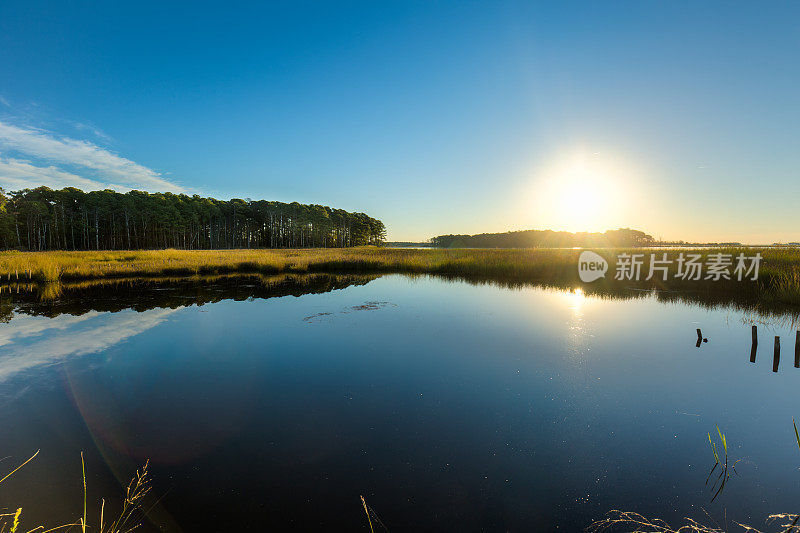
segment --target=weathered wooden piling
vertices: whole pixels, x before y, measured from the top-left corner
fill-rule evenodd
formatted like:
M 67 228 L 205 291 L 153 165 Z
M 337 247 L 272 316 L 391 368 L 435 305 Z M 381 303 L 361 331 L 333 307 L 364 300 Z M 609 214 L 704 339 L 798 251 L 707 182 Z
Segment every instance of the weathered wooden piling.
M 758 343 L 757 336 L 757 325 L 752 325 L 751 333 L 752 339 L 750 357 L 750 362 L 755 364 L 756 360 L 756 356 Z
M 775 335 L 774 349 L 773 372 L 778 372 L 778 368 L 780 359 L 780 337 Z
M 799 329 L 796 333 L 795 356 L 794 364 L 795 368 L 800 368 L 800 331 Z
M 757 345 L 758 342 L 757 337 L 757 327 L 756 325 L 752 325 L 752 334 L 751 332 L 752 338 L 752 343 L 753 345 Z

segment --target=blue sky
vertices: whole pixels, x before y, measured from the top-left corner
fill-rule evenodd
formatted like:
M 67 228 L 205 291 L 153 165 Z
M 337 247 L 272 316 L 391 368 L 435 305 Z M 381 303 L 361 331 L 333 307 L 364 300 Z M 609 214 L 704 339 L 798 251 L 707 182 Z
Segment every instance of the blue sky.
M 36 185 L 183 191 L 203 195 L 317 203 L 368 213 L 386 222 L 392 240 L 420 240 L 439 234 L 536 228 L 602 230 L 629 225 L 664 238 L 755 242 L 800 241 L 800 216 L 793 200 L 800 195 L 800 4 L 711 2 L 452 2 L 284 3 L 42 2 L 0 3 L 0 186 L 10 189 Z

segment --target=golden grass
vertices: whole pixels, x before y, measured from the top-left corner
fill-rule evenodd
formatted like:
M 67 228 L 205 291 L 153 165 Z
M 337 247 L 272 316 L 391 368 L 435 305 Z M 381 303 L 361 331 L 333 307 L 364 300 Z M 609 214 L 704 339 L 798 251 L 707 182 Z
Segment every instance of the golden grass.
M 44 252 L 0 252 L 0 284 L 24 282 L 58 282 L 113 278 L 214 275 L 237 273 L 277 274 L 284 273 L 385 273 L 436 274 L 503 281 L 577 282 L 577 264 L 581 249 L 393 249 L 373 247 L 358 247 L 342 249 L 252 249 L 200 251 L 174 250 L 75 252 L 62 251 Z M 800 249 L 737 249 L 731 248 L 698 251 L 704 255 L 718 252 L 751 256 L 758 251 L 763 256 L 758 283 L 735 282 L 683 282 L 670 278 L 667 282 L 649 284 L 661 289 L 719 290 L 723 287 L 730 290 L 756 292 L 765 299 L 790 304 L 800 304 Z M 593 285 L 621 285 L 613 281 L 613 271 Z M 624 249 L 599 251 L 611 260 Z M 638 249 L 634 252 L 649 254 L 657 250 Z M 671 257 L 688 250 L 671 250 Z
M 235 272 L 260 273 L 302 273 L 328 271 L 355 272 L 459 273 L 478 272 L 492 272 L 498 274 L 527 273 L 532 267 L 573 264 L 577 255 L 571 250 L 412 250 L 359 247 L 342 249 L 277 249 L 190 251 L 173 249 L 145 251 L 63 252 L 0 252 L 0 281 L 34 281 L 45 282 L 112 277 L 217 274 Z
M 602 533 L 608 531 L 616 531 L 630 533 L 731 533 L 738 530 L 744 533 L 763 533 L 762 531 L 751 526 L 734 521 L 729 525 L 726 520 L 724 525 L 716 526 L 705 525 L 691 518 L 685 518 L 683 523 L 678 526 L 673 527 L 662 519 L 646 517 L 638 513 L 626 511 L 612 510 L 607 514 L 605 518 L 594 522 L 586 530 L 591 533 Z M 796 514 L 782 513 L 767 516 L 766 523 L 777 533 L 794 533 L 798 531 L 797 524 L 800 516 Z
M 116 519 L 107 524 L 104 517 L 105 501 L 101 502 L 98 527 L 94 529 L 100 533 L 129 533 L 138 528 L 144 516 L 143 509 L 143 501 L 150 491 L 150 479 L 148 475 L 148 462 L 142 468 L 136 471 L 133 478 L 127 487 L 122 509 Z M 20 529 L 23 518 L 23 510 L 20 506 L 15 512 L 5 512 L 0 508 L 0 533 L 19 533 L 23 531 L 30 533 L 36 532 L 45 533 L 62 530 L 69 530 L 74 527 L 78 527 L 85 533 L 90 527 L 87 521 L 87 489 L 85 467 L 83 452 L 81 452 L 81 467 L 83 482 L 83 504 L 82 515 L 75 523 L 69 523 L 47 528 L 41 525 L 31 528 Z M 31 457 L 0 479 L 0 484 L 21 469 L 38 455 L 38 450 Z

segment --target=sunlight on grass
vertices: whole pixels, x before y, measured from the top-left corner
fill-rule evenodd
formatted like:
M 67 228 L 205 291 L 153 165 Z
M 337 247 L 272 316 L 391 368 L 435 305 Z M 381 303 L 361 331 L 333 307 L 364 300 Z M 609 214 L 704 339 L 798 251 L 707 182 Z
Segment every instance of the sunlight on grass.
M 81 451 L 81 467 L 83 486 L 83 504 L 82 515 L 76 522 L 64 524 L 48 528 L 42 525 L 33 527 L 25 526 L 26 529 L 20 529 L 24 515 L 22 507 L 17 508 L 14 513 L 6 513 L 0 512 L 0 533 L 7 531 L 14 533 L 25 531 L 27 533 L 46 533 L 78 526 L 83 533 L 94 530 L 100 533 L 128 533 L 138 528 L 144 518 L 142 506 L 144 499 L 150 491 L 150 480 L 148 474 L 148 461 L 138 470 L 127 487 L 122 509 L 115 520 L 107 524 L 104 517 L 105 505 L 105 500 L 101 501 L 99 516 L 99 524 L 96 528 L 89 525 L 87 518 L 87 489 L 84 456 Z M 38 449 L 33 455 L 13 470 L 0 479 L 1 483 L 17 472 L 30 462 L 40 453 Z
M 366 246 L 353 248 L 212 250 L 208 251 L 174 250 L 75 252 L 60 251 L 46 252 L 0 252 L 0 286 L 16 283 L 43 283 L 115 278 L 172 276 L 179 277 L 236 273 L 261 274 L 298 273 L 384 273 L 433 274 L 509 282 L 555 282 L 571 284 L 573 288 L 580 286 L 577 274 L 577 263 L 580 250 L 557 249 L 393 249 Z M 672 271 L 667 281 L 637 282 L 615 280 L 613 270 L 604 278 L 585 286 L 589 289 L 636 286 L 666 290 L 719 291 L 723 289 L 743 294 L 750 293 L 762 300 L 792 305 L 800 304 L 800 249 L 759 249 L 763 257 L 758 282 L 729 280 L 711 281 L 677 279 Z M 712 253 L 755 254 L 757 250 L 732 248 L 696 251 L 704 256 Z M 611 260 L 626 249 L 601 250 L 600 254 Z M 645 253 L 646 249 L 637 249 L 636 253 Z

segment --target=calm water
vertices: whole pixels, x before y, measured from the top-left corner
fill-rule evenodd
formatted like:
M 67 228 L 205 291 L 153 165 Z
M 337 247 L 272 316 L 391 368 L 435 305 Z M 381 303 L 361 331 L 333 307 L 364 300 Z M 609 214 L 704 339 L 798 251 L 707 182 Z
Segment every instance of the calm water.
M 70 293 L 50 304 L 2 296 L 6 323 L 0 323 L 0 455 L 3 474 L 39 448 L 39 457 L 0 486 L 0 507 L 17 507 L 47 523 L 75 519 L 82 506 L 80 451 L 85 451 L 91 517 L 103 496 L 112 510 L 135 467 L 149 457 L 158 501 L 144 530 L 191 531 L 368 530 L 360 500 L 362 494 L 390 531 L 578 531 L 610 509 L 625 509 L 665 518 L 711 514 L 760 525 L 769 512 L 794 511 L 800 489 L 800 457 L 791 417 L 800 418 L 800 369 L 793 368 L 794 331 L 787 326 L 762 326 L 756 363 L 750 363 L 750 327 L 739 311 L 657 301 L 652 297 L 604 299 L 542 288 L 509 289 L 429 278 L 385 277 L 274 283 L 267 290 L 256 281 L 141 288 L 118 287 Z M 714 502 L 706 479 L 714 461 L 706 435 L 718 426 L 726 433 L 732 461 L 741 459 L 723 493 Z M 772 373 L 772 336 L 781 335 L 784 347 L 778 373 Z M 697 326 L 710 341 L 695 348 Z

